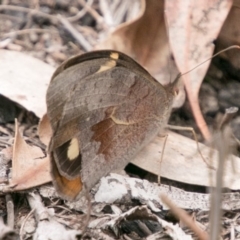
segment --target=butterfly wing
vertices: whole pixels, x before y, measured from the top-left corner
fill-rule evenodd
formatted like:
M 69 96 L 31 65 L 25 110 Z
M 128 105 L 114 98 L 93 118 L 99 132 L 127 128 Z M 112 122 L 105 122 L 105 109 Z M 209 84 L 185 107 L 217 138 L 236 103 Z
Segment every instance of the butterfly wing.
M 138 151 L 156 136 L 160 128 L 165 126 L 170 111 L 171 99 L 161 84 L 151 77 L 149 73 L 134 61 L 122 53 L 110 51 L 104 51 L 103 53 L 97 52 L 78 58 L 75 64 L 69 64 L 68 67 L 64 67 L 56 74 L 52 80 L 48 90 L 47 99 L 48 113 L 54 134 L 49 148 L 50 153 L 55 184 L 62 194 L 74 199 L 82 187 L 78 187 L 84 182 L 88 190 L 102 177 L 114 169 L 122 168 L 135 156 Z M 66 191 L 73 187 L 72 195 Z

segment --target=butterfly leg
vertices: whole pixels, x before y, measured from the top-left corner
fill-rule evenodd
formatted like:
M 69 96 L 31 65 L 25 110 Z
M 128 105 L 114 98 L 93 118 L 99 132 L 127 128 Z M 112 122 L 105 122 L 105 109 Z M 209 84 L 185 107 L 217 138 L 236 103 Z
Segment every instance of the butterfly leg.
M 186 127 L 171 125 L 167 125 L 168 129 L 175 130 L 190 131 L 191 131 L 195 140 L 197 146 L 197 150 L 200 155 L 202 159 L 210 169 L 214 169 L 215 171 L 215 168 L 208 163 L 202 154 L 201 150 L 200 149 L 199 144 L 196 133 L 192 127 Z
M 160 176 L 161 178 L 160 173 L 161 169 L 161 165 L 163 158 L 165 148 L 168 136 L 168 135 L 167 133 L 164 137 L 164 141 L 162 150 L 160 160 L 160 170 L 158 176 L 158 185 L 160 185 Z

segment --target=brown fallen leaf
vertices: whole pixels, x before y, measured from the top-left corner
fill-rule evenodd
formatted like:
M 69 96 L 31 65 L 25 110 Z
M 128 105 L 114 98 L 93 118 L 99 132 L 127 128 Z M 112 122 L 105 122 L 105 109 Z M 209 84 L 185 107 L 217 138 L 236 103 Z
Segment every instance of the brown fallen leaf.
M 217 52 L 228 47 L 232 45 L 240 45 L 240 28 L 239 24 L 240 6 L 240 2 L 239 0 L 237 1 L 235 0 L 226 20 L 223 25 L 220 33 L 218 38 L 216 42 L 216 50 Z M 239 69 L 240 64 L 240 60 L 239 55 L 240 57 L 240 51 L 236 51 L 235 49 L 227 51 L 220 55 L 231 62 L 231 63 L 234 67 Z
M 177 73 L 175 63 L 171 58 L 164 18 L 164 8 L 166 11 L 167 26 L 169 33 L 169 40 L 178 68 L 181 73 L 185 73 L 192 69 L 205 60 L 211 57 L 214 49 L 213 41 L 216 39 L 232 4 L 232 0 L 226 0 L 222 1 L 218 0 L 210 1 L 205 0 L 196 2 L 188 1 L 178 1 L 166 0 L 164 5 L 164 1 L 159 1 L 150 0 L 146 1 L 142 1 L 142 9 L 139 17 L 135 20 L 121 25 L 111 34 L 107 40 L 97 46 L 98 49 L 107 48 L 115 49 L 126 53 L 131 56 L 149 71 L 157 80 L 163 84 L 168 83 Z M 203 79 L 210 63 L 210 62 L 202 65 L 190 73 L 183 76 L 184 83 L 195 119 L 205 139 L 210 139 L 210 133 L 200 110 L 198 99 L 198 93 Z M 185 99 L 183 87 L 174 103 L 174 107 L 180 107 Z
M 47 147 L 50 141 L 50 139 L 52 135 L 52 129 L 50 125 L 49 119 L 47 115 L 48 114 L 44 114 L 39 123 L 38 128 L 38 134 L 41 141 L 42 141 Z
M 133 58 L 145 68 L 163 85 L 168 83 L 177 76 L 178 71 L 174 62 L 171 58 L 170 48 L 169 47 L 167 33 L 164 20 L 164 1 L 148 0 L 146 2 L 142 0 L 142 8 L 137 19 L 120 25 L 105 41 L 96 46 L 97 49 L 113 49 L 121 51 L 127 54 Z
M 48 157 L 45 157 L 41 149 L 37 147 L 28 145 L 24 140 L 19 131 L 18 124 L 16 121 L 15 126 L 15 137 L 13 149 L 12 170 L 12 178 L 10 182 L 10 186 L 14 186 L 14 190 L 22 190 L 26 189 L 46 183 L 51 181 L 50 170 L 50 166 Z
M 223 24 L 232 5 L 232 0 L 222 0 L 224 1 L 216 0 L 210 1 L 206 0 L 198 1 L 179 1 L 165 0 L 166 14 L 169 30 L 169 40 L 177 66 L 181 73 L 185 73 L 194 68 L 205 60 L 211 57 L 214 49 L 214 45 L 213 42 L 217 37 Z M 183 79 L 192 111 L 198 126 L 200 129 L 205 139 L 210 139 L 210 133 L 201 112 L 198 99 L 198 95 L 201 84 L 208 68 L 210 62 L 208 61 L 187 74 L 183 75 Z
M 206 163 L 205 163 L 197 150 L 196 143 L 195 141 L 179 134 L 175 133 L 169 131 L 162 161 L 160 164 L 161 154 L 164 138 L 162 137 L 157 137 L 149 144 L 143 148 L 131 162 L 135 165 L 153 174 L 173 180 L 190 184 L 204 186 L 215 186 L 216 178 L 216 171 L 219 160 L 218 155 L 219 155 L 218 151 L 199 143 L 199 147 L 204 158 L 211 167 L 212 165 L 214 169 L 210 169 Z M 224 187 L 234 190 L 238 190 L 240 185 L 240 158 L 233 155 L 230 155 L 225 164 L 225 171 L 223 179 L 223 183 Z

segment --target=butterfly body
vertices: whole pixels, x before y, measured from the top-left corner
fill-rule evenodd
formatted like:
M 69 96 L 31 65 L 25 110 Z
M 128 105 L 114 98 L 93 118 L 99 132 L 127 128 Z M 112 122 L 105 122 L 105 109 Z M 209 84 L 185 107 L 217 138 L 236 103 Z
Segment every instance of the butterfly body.
M 115 51 L 106 50 L 87 53 L 73 58 L 64 63 L 55 71 L 47 92 L 47 101 L 48 115 L 53 130 L 53 134 L 49 148 L 52 169 L 53 181 L 61 196 L 71 200 L 77 198 L 84 186 L 89 190 L 103 176 L 115 169 L 124 168 L 127 164 L 144 146 L 150 142 L 167 123 L 170 113 L 173 96 L 173 91 L 168 91 L 149 74 L 146 70 L 125 54 Z

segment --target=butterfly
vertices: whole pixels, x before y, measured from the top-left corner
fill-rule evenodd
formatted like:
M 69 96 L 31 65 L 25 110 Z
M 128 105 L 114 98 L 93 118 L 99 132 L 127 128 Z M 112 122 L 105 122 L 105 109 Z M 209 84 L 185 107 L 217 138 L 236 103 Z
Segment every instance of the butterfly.
M 60 196 L 69 200 L 78 199 L 84 189 L 91 189 L 101 177 L 106 175 L 113 170 L 124 168 L 142 148 L 152 140 L 167 124 L 170 114 L 175 90 L 176 80 L 165 88 L 140 65 L 126 54 L 112 50 L 102 50 L 90 52 L 71 58 L 58 67 L 51 79 L 47 92 L 46 100 L 47 104 L 47 112 L 53 132 L 49 147 L 49 152 L 51 164 L 51 171 L 53 182 Z

